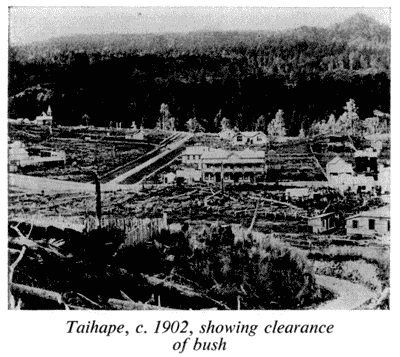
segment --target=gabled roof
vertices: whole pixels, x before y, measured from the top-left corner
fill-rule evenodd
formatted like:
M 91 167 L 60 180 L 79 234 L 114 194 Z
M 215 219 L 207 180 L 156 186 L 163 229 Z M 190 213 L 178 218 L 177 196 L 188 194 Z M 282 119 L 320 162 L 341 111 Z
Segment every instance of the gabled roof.
M 333 166 L 333 167 L 337 167 L 335 170 L 335 172 L 344 172 L 343 170 L 347 171 L 350 167 L 352 173 L 353 170 L 352 165 L 344 160 L 338 156 L 337 156 L 329 162 L 327 163 L 326 167 L 327 169 Z M 329 170 L 332 172 L 332 169 Z
M 346 218 L 346 220 L 352 219 L 360 217 L 382 218 L 390 218 L 390 205 L 385 205 L 387 206 L 379 207 L 379 208 L 367 211 L 360 212 L 350 217 Z
M 254 151 L 248 148 L 242 151 L 229 151 L 221 149 L 215 149 L 212 151 L 205 151 L 202 156 L 202 159 L 230 159 L 230 161 L 233 161 L 242 159 L 262 159 L 266 156 L 264 151 Z
M 308 217 L 308 220 L 318 219 L 331 216 L 335 215 L 335 213 L 333 212 L 328 212 L 330 213 L 326 213 L 311 217 Z
M 235 134 L 235 136 L 240 135 L 240 134 L 244 136 L 249 138 L 252 137 L 256 136 L 261 134 L 261 135 L 265 136 L 267 135 L 262 132 L 258 131 L 253 132 L 251 131 L 242 131 L 244 132 L 239 132 Z
M 327 167 L 329 165 L 335 165 L 340 163 L 341 164 L 348 164 L 347 162 L 340 157 L 338 156 L 334 156 L 336 157 L 332 159 L 332 160 L 327 163 Z

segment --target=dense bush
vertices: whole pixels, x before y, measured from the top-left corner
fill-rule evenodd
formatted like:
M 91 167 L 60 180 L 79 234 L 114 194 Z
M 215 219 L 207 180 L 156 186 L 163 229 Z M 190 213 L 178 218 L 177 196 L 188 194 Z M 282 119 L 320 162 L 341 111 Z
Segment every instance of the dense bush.
M 67 37 L 30 45 L 9 47 L 9 116 L 33 118 L 51 105 L 55 122 L 70 125 L 81 124 L 84 116 L 89 116 L 91 125 L 108 126 L 111 120 L 121 121 L 126 128 L 134 121 L 147 127 L 154 127 L 160 118 L 160 105 L 166 103 L 178 129 L 185 130 L 187 121 L 193 117 L 207 131 L 217 131 L 222 117 L 226 117 L 241 130 L 257 128 L 264 131 L 278 110 L 282 109 L 288 135 L 297 135 L 302 126 L 306 131 L 315 120 L 326 119 L 332 113 L 337 117 L 343 113 L 343 105 L 352 97 L 357 103 L 361 120 L 369 117 L 376 108 L 388 114 L 390 107 L 390 29 L 363 15 L 358 15 L 332 28 L 303 27 L 282 32 L 197 32 L 189 34 L 84 36 Z

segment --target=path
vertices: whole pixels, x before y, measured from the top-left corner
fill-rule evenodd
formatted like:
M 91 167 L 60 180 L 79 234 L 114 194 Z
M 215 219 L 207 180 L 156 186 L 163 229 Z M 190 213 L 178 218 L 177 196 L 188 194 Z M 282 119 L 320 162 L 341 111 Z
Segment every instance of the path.
M 316 280 L 318 284 L 323 286 L 335 292 L 339 296 L 335 299 L 322 304 L 315 309 L 318 310 L 351 310 L 355 309 L 371 298 L 374 298 L 378 295 L 367 288 L 359 284 L 357 284 L 344 280 L 333 277 L 321 275 L 316 275 Z
M 154 157 L 141 164 L 130 170 L 120 175 L 114 179 L 103 186 L 108 186 L 112 187 L 116 184 L 119 184 L 129 177 L 142 171 L 162 158 L 167 155 L 172 151 L 180 147 L 190 139 L 192 138 L 193 134 L 189 133 L 182 133 L 182 138 L 169 144 L 165 148 L 161 153 Z

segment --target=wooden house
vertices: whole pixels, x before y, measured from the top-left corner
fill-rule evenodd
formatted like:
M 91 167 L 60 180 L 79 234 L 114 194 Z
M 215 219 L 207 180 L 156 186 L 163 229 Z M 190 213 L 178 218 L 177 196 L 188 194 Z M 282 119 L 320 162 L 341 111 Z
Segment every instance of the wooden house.
M 262 146 L 267 145 L 268 141 L 267 135 L 262 132 L 258 131 L 256 132 L 239 132 L 234 135 L 231 140 L 231 145 L 234 146 Z
M 390 204 L 382 207 L 375 209 L 367 211 L 361 212 L 346 219 L 346 231 L 347 235 L 352 235 L 375 236 L 384 236 L 390 234 Z
M 336 228 L 336 222 L 335 213 L 331 212 L 308 218 L 308 225 L 310 229 L 310 232 L 318 234 L 319 233 L 326 233 L 330 232 Z

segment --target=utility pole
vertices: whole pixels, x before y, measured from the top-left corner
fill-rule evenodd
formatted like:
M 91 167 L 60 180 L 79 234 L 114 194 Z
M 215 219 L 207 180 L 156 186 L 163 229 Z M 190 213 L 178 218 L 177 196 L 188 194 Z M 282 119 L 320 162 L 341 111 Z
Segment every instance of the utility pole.
M 221 192 L 223 196 L 224 194 L 224 176 L 223 161 L 221 163 Z
M 92 170 L 91 173 L 94 178 L 95 183 L 96 197 L 96 214 L 97 220 L 96 225 L 99 230 L 101 227 L 101 218 L 102 214 L 101 209 L 101 190 L 100 181 L 98 175 L 96 171 Z

